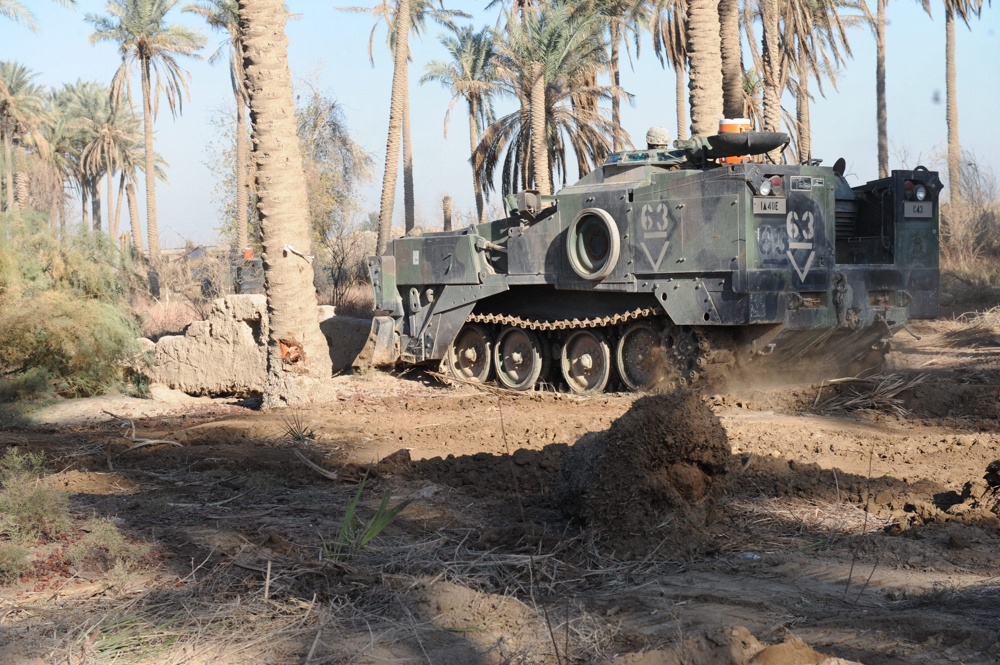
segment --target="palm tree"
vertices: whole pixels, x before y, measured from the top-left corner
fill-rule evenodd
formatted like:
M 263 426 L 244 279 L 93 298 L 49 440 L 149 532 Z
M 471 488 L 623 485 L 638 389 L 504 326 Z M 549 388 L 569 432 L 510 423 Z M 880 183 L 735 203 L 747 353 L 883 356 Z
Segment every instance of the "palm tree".
M 402 137 L 403 115 L 408 95 L 407 67 L 408 53 L 408 35 L 410 28 L 410 0 L 399 0 L 395 16 L 395 30 L 397 34 L 394 50 L 394 64 L 385 167 L 380 205 L 380 214 L 376 250 L 377 254 L 384 254 L 391 231 L 399 155 L 399 142 Z
M 620 139 L 621 131 L 620 102 L 623 95 L 620 84 L 620 43 L 630 32 L 634 38 L 636 52 L 638 56 L 641 29 L 648 23 L 649 7 L 646 0 L 594 0 L 594 7 L 590 9 L 606 22 L 609 35 L 609 66 L 614 93 L 611 100 L 611 120 L 615 130 L 612 149 L 616 152 L 623 148 Z M 629 41 L 625 39 L 627 50 Z
M 544 6 L 535 11 L 526 12 L 517 21 L 508 13 L 507 40 L 496 44 L 499 91 L 521 101 L 521 108 L 495 121 L 485 131 L 475 152 L 473 162 L 487 190 L 493 189 L 493 174 L 501 166 L 501 188 L 504 195 L 520 188 L 534 188 L 544 194 L 550 193 L 552 173 L 559 174 L 565 183 L 567 144 L 574 152 L 580 173 L 584 174 L 610 152 L 615 131 L 611 121 L 597 108 L 597 101 L 609 100 L 614 92 L 611 86 L 600 86 L 593 83 L 593 73 L 606 65 L 607 58 L 598 21 L 570 13 L 566 6 Z M 623 143 L 630 140 L 621 132 Z
M 230 74 L 236 107 L 236 186 L 237 198 L 236 207 L 237 246 L 240 250 L 249 246 L 248 229 L 248 203 L 249 199 L 246 113 L 247 99 L 242 54 L 242 36 L 239 27 L 238 5 L 236 0 L 203 0 L 184 7 L 183 11 L 201 15 L 212 29 L 225 32 L 227 36 L 217 50 L 208 60 L 213 63 L 223 57 L 224 51 L 229 53 Z
M 88 203 L 93 186 L 93 175 L 87 169 L 82 158 L 83 150 L 94 137 L 93 128 L 96 123 L 96 119 L 110 112 L 110 103 L 108 87 L 96 82 L 77 81 L 73 84 L 66 84 L 52 96 L 52 106 L 60 116 L 68 118 L 69 135 L 65 155 L 70 179 L 80 193 L 81 217 L 84 226 L 91 226 L 91 221 Z
M 0 15 L 16 22 L 21 23 L 33 31 L 37 29 L 37 24 L 32 13 L 23 3 L 16 0 L 0 0 Z M 53 0 L 63 6 L 70 6 L 75 4 L 75 0 Z
M 134 174 L 135 161 L 133 157 L 142 141 L 136 117 L 128 110 L 109 106 L 107 114 L 95 119 L 87 119 L 93 138 L 83 149 L 81 157 L 84 168 L 98 181 L 102 174 L 106 177 L 109 234 L 116 243 L 119 236 L 119 227 L 122 191 L 129 172 Z M 113 191 L 113 175 L 116 170 L 122 173 L 117 207 L 112 209 Z
M 309 401 L 310 379 L 327 379 L 332 375 L 329 347 L 319 327 L 317 306 L 309 248 L 311 244 L 308 203 L 294 117 L 288 110 L 295 107 L 287 58 L 288 41 L 284 31 L 285 13 L 283 0 L 241 0 L 239 12 L 240 24 L 244 36 L 243 53 L 247 68 L 247 89 L 251 112 L 258 200 L 265 265 L 265 281 L 269 318 L 268 367 L 263 403 L 265 407 L 301 405 Z
M 946 119 L 947 125 L 949 186 L 951 203 L 958 204 L 962 203 L 961 159 L 958 120 L 957 82 L 955 59 L 955 16 L 958 15 L 969 28 L 969 16 L 979 17 L 983 6 L 982 0 L 944 0 L 946 36 Z
M 780 131 L 781 108 L 780 104 L 781 92 L 784 88 L 783 70 L 779 42 L 780 13 L 778 0 L 760 0 L 760 11 L 762 26 L 761 70 L 762 74 L 762 100 L 764 124 L 764 131 Z M 778 150 L 769 154 L 773 161 L 778 161 Z
M 131 107 L 133 101 L 130 79 L 133 67 L 138 67 L 141 81 L 145 150 L 145 172 L 147 227 L 150 258 L 156 263 L 159 257 L 159 242 L 156 207 L 155 184 L 156 179 L 153 142 L 153 121 L 159 107 L 160 93 L 164 93 L 173 116 L 182 111 L 183 96 L 189 93 L 186 73 L 177 62 L 177 56 L 199 57 L 198 52 L 205 44 L 204 36 L 176 24 L 167 24 L 166 15 L 177 5 L 179 0 L 109 0 L 106 10 L 107 16 L 88 14 L 85 19 L 94 26 L 95 31 L 90 38 L 91 43 L 108 41 L 118 44 L 122 61 L 112 81 L 111 91 L 115 104 L 127 100 Z
M 41 130 L 47 114 L 47 109 L 43 88 L 32 81 L 38 75 L 19 63 L 11 61 L 1 61 L 0 66 L 0 81 L 3 85 L 0 89 L 0 140 L 2 144 L 5 173 L 6 212 L 13 212 L 16 208 L 14 192 L 15 152 L 15 143 L 20 148 L 26 145 L 35 145 L 44 152 L 47 145 Z
M 719 11 L 723 86 L 723 113 L 725 118 L 743 117 L 744 101 L 744 89 L 739 4 L 739 0 L 719 0 Z
M 459 99 L 464 99 L 468 107 L 469 123 L 470 155 L 474 152 L 479 141 L 479 133 L 494 119 L 491 98 L 496 83 L 496 71 L 492 61 L 495 56 L 492 33 L 485 28 L 475 33 L 471 27 L 455 28 L 453 36 L 444 37 L 441 41 L 452 57 L 451 61 L 433 61 L 425 66 L 426 73 L 420 80 L 421 84 L 430 81 L 438 81 L 452 92 L 452 99 L 445 115 L 444 133 L 447 138 L 448 121 L 451 110 Z M 482 187 L 477 170 L 473 168 L 473 187 L 479 224 L 486 221 Z
M 879 177 L 883 178 L 889 176 L 888 155 L 886 85 L 885 57 L 886 47 L 886 11 L 888 0 L 876 0 L 877 6 L 875 18 L 869 15 L 875 35 L 876 43 L 876 108 L 877 130 L 877 153 Z M 929 17 L 931 13 L 930 0 L 918 0 Z
M 61 238 L 65 238 L 66 209 L 65 202 L 65 188 L 67 183 L 71 183 L 73 175 L 70 157 L 75 132 L 73 119 L 58 106 L 58 94 L 51 91 L 47 97 L 46 104 L 49 111 L 49 120 L 42 125 L 42 132 L 50 148 L 46 166 L 50 176 L 52 190 L 51 195 L 50 226 L 54 233 L 58 232 Z
M 844 58 L 852 56 L 847 36 L 847 28 L 859 24 L 868 10 L 863 3 L 852 0 L 793 0 L 786 5 L 783 23 L 783 39 L 787 59 L 795 69 L 796 79 L 794 90 L 796 101 L 797 156 L 800 162 L 807 163 L 811 158 L 811 137 L 809 77 L 814 76 L 821 94 L 823 79 L 827 78 L 836 87 L 836 68 L 844 63 Z
M 691 112 L 691 132 L 695 135 L 712 135 L 717 133 L 719 121 L 722 117 L 722 59 L 720 51 L 721 38 L 718 8 L 719 0 L 688 0 L 687 15 L 687 45 L 689 65 L 689 100 Z
M 661 65 L 669 64 L 674 68 L 675 77 L 677 136 L 681 140 L 687 138 L 687 99 L 685 81 L 687 61 L 687 43 L 686 22 L 687 0 L 655 0 L 650 22 L 650 30 L 652 37 L 654 50 Z
M 386 160 L 380 209 L 380 219 L 377 246 L 378 254 L 383 252 L 391 231 L 400 147 L 398 142 L 402 141 L 404 171 L 404 224 L 407 231 L 412 230 L 415 223 L 413 184 L 412 151 L 409 122 L 408 64 L 410 57 L 408 43 L 410 31 L 419 36 L 423 32 L 427 17 L 448 28 L 454 28 L 453 17 L 469 18 L 469 14 L 456 10 L 448 10 L 434 6 L 433 0 L 383 0 L 374 7 L 339 7 L 344 11 L 372 14 L 377 19 L 369 36 L 368 51 L 370 63 L 374 66 L 373 46 L 375 33 L 379 25 L 384 22 L 387 27 L 387 42 L 394 59 L 393 81 L 390 105 L 389 134 L 387 139 Z

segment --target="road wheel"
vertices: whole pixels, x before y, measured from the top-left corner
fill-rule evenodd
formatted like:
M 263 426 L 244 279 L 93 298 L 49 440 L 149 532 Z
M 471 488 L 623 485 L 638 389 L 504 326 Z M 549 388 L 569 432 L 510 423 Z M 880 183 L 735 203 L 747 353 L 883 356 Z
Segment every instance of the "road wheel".
M 486 327 L 473 323 L 468 323 L 462 328 L 448 352 L 445 362 L 445 369 L 449 375 L 461 380 L 479 383 L 484 383 L 488 380 L 492 367 L 493 336 Z
M 611 358 L 610 347 L 604 334 L 596 330 L 580 330 L 571 333 L 563 345 L 560 356 L 562 375 L 570 390 L 575 393 L 600 392 L 606 387 L 611 373 Z
M 498 336 L 494 352 L 497 379 L 503 387 L 514 390 L 527 390 L 532 389 L 542 372 L 543 364 L 542 347 L 537 335 L 532 331 L 508 326 Z

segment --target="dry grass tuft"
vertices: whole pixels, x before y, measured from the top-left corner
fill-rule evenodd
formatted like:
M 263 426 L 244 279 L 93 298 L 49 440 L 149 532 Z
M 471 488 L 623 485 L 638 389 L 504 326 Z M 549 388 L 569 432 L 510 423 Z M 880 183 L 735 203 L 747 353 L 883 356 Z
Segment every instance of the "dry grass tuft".
M 927 378 L 926 374 L 909 377 L 898 374 L 881 374 L 866 378 L 850 378 L 831 381 L 828 384 L 840 386 L 840 390 L 830 398 L 818 403 L 815 410 L 821 413 L 846 412 L 865 410 L 886 412 L 905 417 L 907 411 L 899 395 L 922 384 Z
M 125 589 L 138 572 L 146 568 L 145 561 L 152 549 L 148 543 L 129 541 L 112 520 L 104 518 L 95 518 L 87 525 L 85 536 L 68 548 L 66 555 L 72 565 L 79 568 L 108 574 L 115 589 Z
M 191 662 L 301 662 L 302 646 L 318 615 L 313 605 L 293 600 L 280 602 L 230 593 L 216 597 L 198 584 L 187 592 L 156 594 L 152 596 L 137 596 L 123 604 L 109 604 L 72 630 L 51 652 L 49 662 L 85 662 L 98 664 L 124 662 L 186 663 Z M 297 656 L 286 661 L 286 650 Z
M 44 469 L 41 455 L 30 454 L 22 455 L 14 448 L 8 448 L 0 464 L 0 533 L 13 540 L 28 541 L 43 537 L 53 537 L 66 532 L 70 526 L 68 498 L 66 493 L 49 486 L 41 479 Z
M 752 501 L 728 501 L 725 509 L 737 523 L 742 523 L 741 533 L 753 533 L 753 547 L 763 550 L 796 549 L 827 549 L 844 540 L 861 537 L 888 526 L 893 522 L 889 517 L 879 517 L 865 511 L 863 507 L 847 502 L 832 503 L 790 498 L 770 498 Z M 721 544 L 720 551 L 729 552 L 744 551 L 747 542 L 735 540 Z
M 181 333 L 188 324 L 201 318 L 199 310 L 190 299 L 183 296 L 174 296 L 159 300 L 146 297 L 136 297 L 132 303 L 132 308 L 140 322 L 140 332 L 142 336 L 155 340 L 162 336 Z

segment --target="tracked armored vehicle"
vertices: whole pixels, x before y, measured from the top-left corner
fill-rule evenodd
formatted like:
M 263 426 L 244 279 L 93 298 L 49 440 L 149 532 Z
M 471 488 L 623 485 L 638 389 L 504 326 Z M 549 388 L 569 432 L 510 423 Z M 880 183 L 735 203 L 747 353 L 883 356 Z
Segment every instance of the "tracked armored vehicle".
M 688 385 L 714 381 L 739 372 L 784 372 L 806 367 L 837 376 L 880 365 L 890 339 L 912 317 L 934 317 L 938 306 L 938 197 L 942 186 L 937 174 L 919 166 L 852 188 L 845 179 L 843 159 L 832 167 L 766 163 L 759 157 L 788 143 L 786 134 L 746 132 L 675 141 L 672 148 L 630 150 L 609 155 L 602 166 L 552 197 L 525 190 L 507 198 L 509 217 L 459 230 L 395 239 L 383 255 L 368 259 L 377 310 L 372 332 L 375 364 L 431 363 L 457 378 L 480 383 L 494 379 L 508 389 L 529 390 L 543 382 L 578 392 Z

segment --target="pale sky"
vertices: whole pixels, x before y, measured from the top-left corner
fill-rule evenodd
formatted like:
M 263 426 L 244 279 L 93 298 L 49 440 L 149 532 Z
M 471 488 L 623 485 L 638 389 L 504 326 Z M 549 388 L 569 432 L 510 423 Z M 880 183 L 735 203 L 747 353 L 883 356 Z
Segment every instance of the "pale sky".
M 377 210 L 387 134 L 392 65 L 382 25 L 375 35 L 375 68 L 368 63 L 367 42 L 374 20 L 369 16 L 335 11 L 336 3 L 314 0 L 286 0 L 292 12 L 301 16 L 287 25 L 293 80 L 312 83 L 341 103 L 351 134 L 377 161 L 375 178 L 360 192 L 362 210 Z M 208 64 L 207 59 L 223 37 L 207 29 L 198 17 L 177 11 L 172 20 L 202 30 L 210 41 L 203 60 L 184 59 L 181 64 L 191 73 L 191 98 L 175 121 L 164 105 L 156 124 L 156 150 L 168 161 L 169 184 L 157 183 L 161 247 L 180 247 L 185 241 L 212 244 L 222 223 L 210 193 L 215 181 L 206 166 L 206 144 L 214 138 L 213 115 L 230 111 L 233 101 L 226 63 Z M 940 170 L 945 181 L 945 35 L 943 6 L 932 2 L 933 20 L 914 2 L 890 2 L 887 47 L 887 94 L 891 168 L 921 164 Z M 445 30 L 429 22 L 425 35 L 411 39 L 410 79 L 417 214 L 429 225 L 439 225 L 442 196 L 452 195 L 456 212 L 474 210 L 466 115 L 462 104 L 453 109 L 447 141 L 443 136 L 443 119 L 451 96 L 439 83 L 418 84 L 425 62 L 448 57 L 438 38 Z M 86 13 L 104 13 L 105 0 L 79 0 L 73 11 L 44 0 L 29 1 L 40 28 L 38 33 L 0 18 L 0 60 L 16 60 L 39 74 L 35 82 L 54 87 L 81 79 L 109 83 L 121 59 L 111 44 L 89 45 L 92 26 L 83 20 Z M 877 176 L 875 110 L 875 40 L 868 29 L 851 32 L 853 57 L 839 73 L 837 91 L 827 84 L 825 98 L 817 96 L 812 106 L 813 155 L 829 166 L 840 156 L 846 157 L 848 178 L 856 184 Z M 985 6 L 981 19 L 957 26 L 958 93 L 962 149 L 973 151 L 981 165 L 1000 177 L 1000 7 Z M 623 62 L 622 86 L 635 96 L 634 106 L 623 105 L 623 125 L 638 145 L 652 124 L 675 129 L 674 74 L 661 68 L 647 39 L 633 68 Z M 473 26 L 495 25 L 496 13 L 483 11 L 486 1 L 453 0 L 445 5 L 474 14 Z M 402 224 L 402 180 L 400 176 L 395 222 Z M 512 103 L 500 102 L 496 110 L 506 114 Z M 794 102 L 786 95 L 786 108 L 794 114 Z

